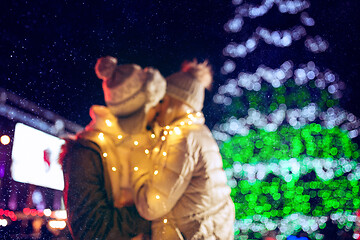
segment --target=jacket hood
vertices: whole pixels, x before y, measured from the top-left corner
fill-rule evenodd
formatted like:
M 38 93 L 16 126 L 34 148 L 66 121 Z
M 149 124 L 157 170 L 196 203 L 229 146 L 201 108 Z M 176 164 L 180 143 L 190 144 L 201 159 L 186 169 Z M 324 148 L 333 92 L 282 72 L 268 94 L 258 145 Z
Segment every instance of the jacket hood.
M 117 117 L 114 116 L 107 107 L 98 105 L 93 105 L 90 109 L 90 116 L 93 120 L 86 126 L 85 130 L 88 131 L 94 130 L 96 131 L 100 131 L 110 135 L 118 136 L 119 135 L 123 135 L 124 133 L 119 126 L 117 122 L 118 121 Z

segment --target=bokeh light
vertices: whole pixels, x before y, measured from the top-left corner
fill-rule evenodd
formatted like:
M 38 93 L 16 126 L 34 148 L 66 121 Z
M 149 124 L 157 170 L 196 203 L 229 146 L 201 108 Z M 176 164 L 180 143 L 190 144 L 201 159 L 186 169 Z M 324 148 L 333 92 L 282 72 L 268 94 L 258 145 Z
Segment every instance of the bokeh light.
M 11 140 L 9 136 L 7 135 L 2 135 L 0 139 L 1 144 L 6 145 L 8 145 L 9 144 Z
M 240 239 L 261 239 L 267 232 L 276 231 L 278 240 L 293 236 L 302 231 L 307 233 L 310 239 L 324 239 L 322 231 L 330 220 L 336 223 L 338 228 L 346 231 L 356 228 L 356 212 L 360 207 L 359 187 L 360 173 L 359 155 L 360 151 L 356 142 L 360 129 L 360 121 L 355 115 L 341 108 L 340 101 L 345 91 L 345 85 L 337 74 L 326 68 L 320 67 L 313 61 L 295 65 L 292 60 L 284 61 L 277 69 L 261 64 L 252 72 L 245 72 L 242 66 L 237 66 L 245 58 L 256 53 L 257 47 L 269 45 L 276 48 L 289 48 L 296 42 L 303 42 L 305 51 L 312 55 L 328 51 L 329 42 L 319 35 L 310 36 L 308 28 L 315 26 L 315 19 L 306 11 L 310 6 L 309 1 L 282 1 L 266 0 L 257 5 L 234 0 L 235 16 L 224 25 L 224 30 L 230 34 L 241 33 L 242 29 L 255 18 L 260 18 L 276 6 L 279 12 L 297 16 L 300 23 L 289 28 L 272 30 L 261 26 L 256 27 L 248 38 L 241 36 L 246 41 L 228 43 L 222 51 L 226 59 L 220 72 L 228 78 L 213 97 L 213 101 L 223 107 L 222 118 L 212 129 L 213 136 L 218 142 L 236 211 L 235 236 Z

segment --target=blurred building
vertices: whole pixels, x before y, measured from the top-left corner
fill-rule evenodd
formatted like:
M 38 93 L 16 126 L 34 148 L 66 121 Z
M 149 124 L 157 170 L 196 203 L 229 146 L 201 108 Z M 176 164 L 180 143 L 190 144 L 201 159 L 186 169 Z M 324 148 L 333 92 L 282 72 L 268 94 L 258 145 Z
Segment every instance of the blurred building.
M 82 127 L 58 115 L 12 93 L 0 88 L 0 235 L 10 239 L 60 239 L 66 237 L 66 233 L 62 235 L 61 230 L 66 228 L 66 215 L 63 202 L 62 193 L 64 185 L 61 167 L 57 160 L 64 141 L 60 138 L 76 134 Z

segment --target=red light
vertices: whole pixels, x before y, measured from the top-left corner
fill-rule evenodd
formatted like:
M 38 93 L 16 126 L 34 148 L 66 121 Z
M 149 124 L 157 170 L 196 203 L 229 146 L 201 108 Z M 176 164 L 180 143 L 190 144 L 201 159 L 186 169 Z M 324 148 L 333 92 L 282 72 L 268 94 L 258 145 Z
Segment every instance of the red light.
M 29 215 L 30 213 L 30 208 L 24 208 L 23 211 L 25 215 Z
M 32 209 L 31 208 L 30 213 L 32 216 L 36 216 L 37 212 L 37 210 L 36 209 Z
M 8 215 L 8 217 L 12 218 L 10 219 L 16 218 L 16 216 L 14 212 L 12 211 L 10 211 Z

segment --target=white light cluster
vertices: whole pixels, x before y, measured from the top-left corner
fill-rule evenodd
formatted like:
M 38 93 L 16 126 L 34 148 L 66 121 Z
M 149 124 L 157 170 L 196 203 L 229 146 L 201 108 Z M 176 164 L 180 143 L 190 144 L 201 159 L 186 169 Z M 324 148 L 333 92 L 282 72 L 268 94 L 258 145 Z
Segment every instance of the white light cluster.
M 323 52 L 327 50 L 329 46 L 329 43 L 325 40 L 323 39 L 319 36 L 315 36 L 314 38 L 312 37 L 308 37 L 305 41 L 305 47 L 310 51 L 314 53 L 316 53 Z
M 293 41 L 297 41 L 307 35 L 305 28 L 301 26 L 297 26 L 292 29 L 285 30 L 281 31 L 271 31 L 267 29 L 262 27 L 258 27 L 253 35 L 244 42 L 240 43 L 235 43 L 233 42 L 227 45 L 223 51 L 223 56 L 229 56 L 233 58 L 237 58 L 239 57 L 244 58 L 249 53 L 253 51 L 257 48 L 260 38 L 266 43 L 270 45 L 273 45 L 277 47 L 289 47 Z M 323 45 L 320 46 L 323 48 Z M 318 43 L 318 41 L 315 42 Z
M 307 84 L 311 80 L 315 80 L 315 86 L 321 90 L 326 89 L 336 99 L 342 98 L 342 92 L 345 88 L 345 84 L 339 80 L 337 76 L 329 70 L 325 70 L 324 72 L 320 72 L 319 68 L 311 61 L 306 64 L 301 65 L 295 70 L 292 61 L 286 61 L 279 68 L 275 69 L 260 65 L 254 73 L 250 73 L 240 72 L 237 79 L 230 79 L 223 85 L 219 87 L 217 94 L 214 95 L 213 100 L 216 104 L 230 105 L 232 102 L 232 97 L 239 97 L 243 95 L 244 90 L 259 91 L 264 81 L 275 88 L 282 86 L 289 78 L 294 78 L 296 84 L 300 86 Z M 328 128 L 341 125 L 343 129 L 350 131 L 349 136 L 352 138 L 357 137 L 360 129 L 360 122 L 354 115 L 339 108 L 329 108 L 325 113 L 319 113 L 315 104 L 313 103 L 303 109 L 291 109 L 287 111 L 286 117 L 289 124 L 296 128 L 299 128 L 319 117 L 322 122 L 322 125 Z M 231 135 L 237 134 L 246 135 L 251 124 L 244 124 L 250 122 L 232 118 L 221 126 L 219 130 L 227 132 Z M 266 125 L 269 131 L 275 130 L 281 124 L 282 120 L 278 123 L 272 121 L 275 112 L 268 116 L 260 115 L 260 119 L 251 121 L 256 126 L 264 126 L 264 119 L 265 117 L 270 125 Z M 219 129 L 215 129 L 214 134 L 218 139 L 223 141 L 229 138 L 225 135 L 217 132 Z M 278 111 L 286 110 L 286 106 L 280 104 Z M 234 127 L 237 125 L 239 128 Z M 228 64 L 232 64 L 230 61 Z
M 274 87 L 277 88 L 281 86 L 289 79 L 293 76 L 293 63 L 290 61 L 286 61 L 279 68 L 273 69 L 262 65 L 258 67 L 255 73 L 239 72 L 237 79 L 229 79 L 225 85 L 221 86 L 218 90 L 218 94 L 223 95 L 228 95 L 237 97 L 242 95 L 242 91 L 235 89 L 239 87 L 242 88 L 246 88 L 246 90 L 250 90 L 259 91 L 263 80 L 269 83 Z M 228 66 L 232 62 L 226 62 L 226 65 L 223 66 L 222 71 L 224 71 L 231 68 Z M 306 66 L 301 69 L 306 72 L 307 70 Z M 221 104 L 221 98 L 216 103 Z M 215 97 L 219 97 L 216 94 Z M 298 70 L 296 68 L 295 72 Z
M 359 119 L 352 114 L 347 112 L 340 108 L 334 107 L 330 108 L 325 112 L 320 113 L 319 116 L 320 120 L 322 120 L 322 125 L 326 127 L 327 128 L 332 128 L 335 126 L 341 126 L 341 129 L 349 131 L 349 136 L 350 138 L 354 138 L 358 136 L 359 135 L 360 127 L 360 123 Z
M 226 173 L 230 187 L 236 187 L 237 183 L 236 179 L 246 180 L 250 182 L 253 182 L 257 180 L 264 180 L 269 174 L 273 174 L 283 179 L 287 182 L 297 179 L 301 176 L 306 174 L 313 170 L 319 178 L 325 181 L 333 179 L 337 170 L 340 170 L 348 174 L 348 180 L 360 180 L 360 164 L 357 162 L 352 160 L 341 158 L 337 160 L 325 159 L 312 159 L 307 157 L 303 160 L 292 158 L 288 160 L 281 160 L 277 163 L 273 162 L 269 163 L 247 164 L 242 164 L 236 161 L 233 165 L 233 168 L 226 169 Z
M 297 26 L 295 27 L 287 30 L 277 31 L 271 31 L 265 28 L 259 27 L 256 30 L 256 34 L 261 38 L 268 44 L 270 44 L 274 45 L 278 47 L 286 47 L 290 46 L 293 41 L 295 41 L 299 40 L 306 35 L 306 31 L 304 27 L 302 26 Z
M 357 215 L 348 215 L 343 212 L 336 212 L 338 213 L 334 213 L 330 215 L 331 220 L 335 221 L 341 224 L 344 224 L 348 222 L 356 222 L 357 217 L 355 216 Z
M 234 230 L 236 231 L 240 231 L 240 235 L 245 234 L 250 230 L 257 232 L 265 233 L 272 230 L 279 229 L 280 233 L 277 237 L 277 239 L 286 239 L 287 236 L 294 234 L 300 230 L 300 229 L 309 234 L 314 234 L 320 229 L 318 228 L 328 221 L 328 216 L 323 216 L 317 217 L 309 216 L 298 213 L 294 213 L 285 217 L 282 219 L 270 219 L 263 216 L 257 215 L 252 216 L 252 218 L 242 219 L 235 221 Z M 349 215 L 344 212 L 331 215 L 331 219 L 336 223 L 344 224 L 350 222 L 348 223 L 354 224 L 357 215 Z M 317 235 L 321 235 L 318 232 Z
M 311 103 L 308 105 L 301 109 L 291 109 L 287 110 L 286 115 L 286 119 L 289 124 L 296 129 L 298 129 L 312 122 L 317 118 L 319 114 L 319 110 L 316 104 L 315 103 Z
M 0 219 L 0 226 L 5 227 L 8 225 L 8 221 L 5 219 Z
M 49 226 L 53 229 L 59 229 L 61 230 L 65 228 L 66 226 L 66 221 L 60 220 L 61 221 L 55 220 L 50 220 L 48 223 Z
M 58 219 L 58 220 L 61 219 L 66 220 L 67 218 L 67 214 L 66 210 L 55 210 L 57 211 L 53 211 L 54 215 L 54 217 Z
M 310 15 L 306 12 L 302 12 L 300 18 L 302 23 L 306 26 L 314 26 L 315 24 L 315 20 L 309 16 Z
M 250 108 L 247 116 L 239 118 L 233 117 L 228 118 L 225 123 L 217 124 L 214 127 L 212 131 L 214 138 L 218 141 L 223 142 L 228 140 L 235 135 L 247 136 L 251 128 L 254 127 L 259 129 L 263 129 L 269 132 L 273 132 L 277 130 L 280 125 L 284 123 L 284 119 L 290 125 L 296 129 L 300 128 L 317 120 L 319 120 L 322 126 L 329 129 L 338 126 L 342 129 L 348 131 L 348 135 L 350 138 L 354 138 L 358 136 L 360 131 L 360 120 L 353 115 L 339 108 L 330 108 L 325 112 L 321 112 L 315 103 L 310 103 L 310 104 L 301 109 L 287 109 L 286 104 L 281 104 L 278 109 L 277 109 L 268 115 L 266 115 L 257 110 Z
M 283 13 L 296 14 L 310 7 L 310 2 L 303 0 L 286 0 L 288 1 L 280 0 L 264 0 L 261 4 L 257 6 L 248 4 L 244 4 L 236 8 L 235 12 L 236 16 L 230 20 L 224 25 L 224 29 L 229 32 L 240 32 L 244 23 L 244 17 L 255 18 L 260 17 L 264 15 L 276 4 L 278 7 L 279 12 Z M 243 2 L 240 0 L 233 0 L 233 5 L 238 5 Z
M 44 209 L 44 211 L 43 212 L 45 216 L 50 217 L 52 213 L 53 212 L 49 209 Z
M 233 0 L 233 4 L 238 6 L 235 10 L 235 16 L 224 25 L 224 31 L 229 32 L 236 33 L 241 31 L 245 23 L 245 18 L 257 18 L 267 14 L 276 4 L 280 13 L 296 14 L 300 13 L 300 21 L 298 25 L 281 31 L 271 30 L 262 27 L 258 27 L 255 32 L 252 33 L 248 39 L 241 43 L 231 42 L 223 49 L 223 55 L 233 58 L 245 58 L 247 54 L 253 52 L 257 47 L 260 40 L 261 40 L 270 45 L 273 45 L 277 47 L 287 47 L 291 46 L 293 42 L 297 41 L 308 35 L 305 27 L 311 27 L 315 25 L 315 20 L 306 12 L 304 10 L 310 7 L 309 1 L 303 0 L 263 0 L 261 4 L 257 5 L 245 3 L 241 0 Z M 309 36 L 304 42 L 305 48 L 314 53 L 324 52 L 328 49 L 329 45 L 327 41 L 318 36 L 313 37 Z M 225 62 L 221 71 L 224 75 L 235 71 L 236 66 L 231 60 Z
M 239 72 L 237 79 L 230 79 L 223 85 L 219 87 L 218 92 L 214 97 L 215 103 L 221 104 L 225 104 L 226 95 L 237 97 L 241 96 L 243 92 L 242 87 L 247 90 L 260 91 L 263 80 L 269 83 L 273 86 L 271 87 L 277 88 L 283 85 L 288 79 L 294 78 L 296 84 L 300 86 L 306 84 L 311 80 L 315 80 L 315 86 L 322 90 L 326 88 L 331 95 L 336 99 L 342 98 L 342 92 L 345 88 L 345 84 L 339 80 L 338 76 L 334 74 L 331 70 L 326 69 L 325 71 L 321 72 L 319 68 L 311 61 L 306 64 L 301 64 L 298 68 L 294 69 L 294 64 L 290 61 L 286 61 L 278 68 L 273 69 L 262 65 L 258 67 L 254 73 Z M 222 72 L 225 73 L 230 70 L 234 70 L 234 62 L 230 60 L 225 62 L 225 64 L 222 68 Z

